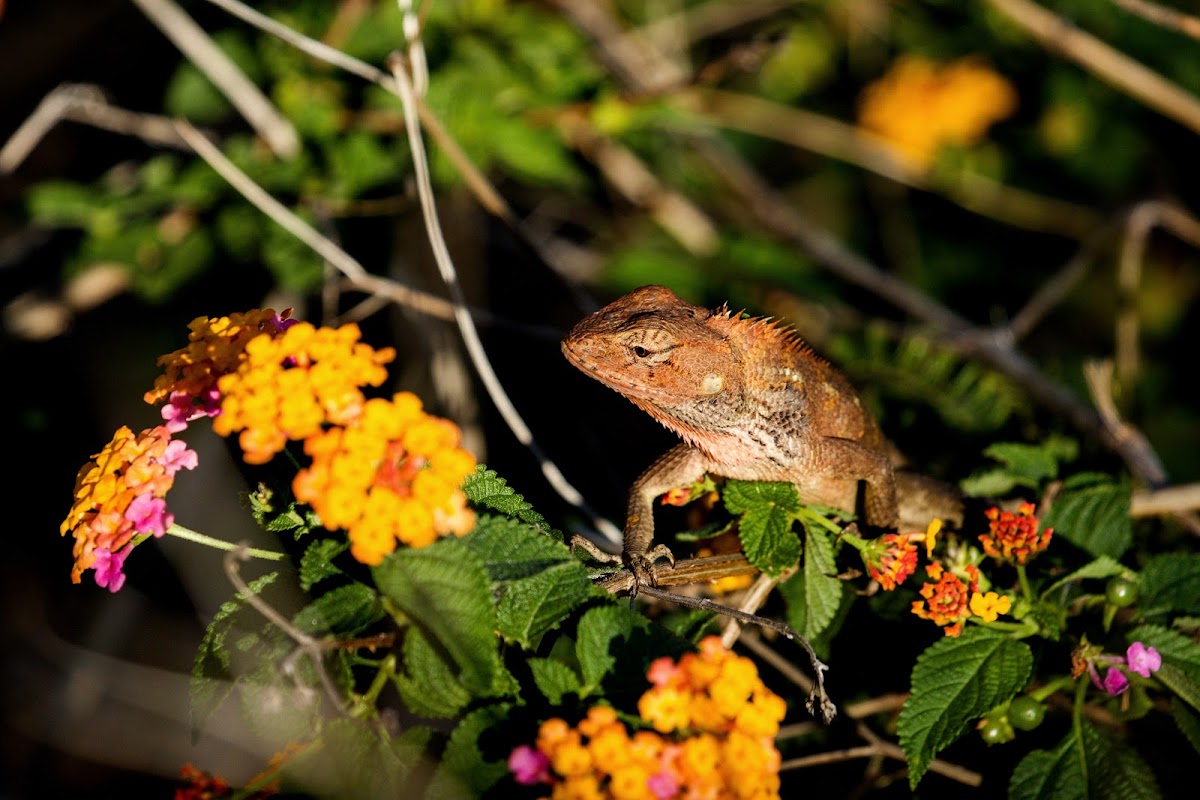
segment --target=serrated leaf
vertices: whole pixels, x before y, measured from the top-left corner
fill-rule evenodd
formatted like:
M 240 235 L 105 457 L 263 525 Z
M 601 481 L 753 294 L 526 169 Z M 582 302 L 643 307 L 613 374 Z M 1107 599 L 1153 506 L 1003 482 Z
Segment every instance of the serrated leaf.
M 1054 750 L 1034 750 L 1027 754 L 1017 765 L 1010 779 L 1008 790 L 1008 800 L 1087 800 L 1088 796 L 1082 762 L 1076 751 L 1076 737 L 1073 732 Z
M 1144 613 L 1178 612 L 1192 615 L 1200 614 L 1200 553 L 1168 553 L 1154 556 L 1141 571 L 1140 586 L 1142 599 L 1141 604 Z
M 405 796 L 412 774 L 426 756 L 420 739 L 412 736 L 388 737 L 377 729 L 359 720 L 340 718 L 323 723 L 319 746 L 306 747 L 287 761 L 282 771 L 283 786 L 288 794 L 299 794 L 314 798 L 381 798 Z
M 382 618 L 384 611 L 378 595 L 373 589 L 361 583 L 356 582 L 339 587 L 319 596 L 294 616 L 292 621 L 297 629 L 310 635 L 320 635 L 331 634 L 344 637 L 355 636 Z
M 194 663 L 189 684 L 191 728 L 193 739 L 197 738 L 214 711 L 228 698 L 233 688 L 232 661 L 229 639 L 230 635 L 238 631 L 235 616 L 248 608 L 246 602 L 239 596 L 221 604 L 203 635 Z M 279 572 L 271 572 L 249 582 L 248 587 L 253 594 L 260 594 L 278 578 Z M 255 617 L 255 628 L 261 624 L 261 617 Z
M 722 494 L 724 504 L 731 514 L 740 515 L 739 532 L 746 557 L 756 567 L 770 576 L 777 577 L 785 570 L 798 564 L 801 553 L 800 539 L 791 526 L 801 505 L 794 484 L 778 482 L 761 482 L 728 480 Z
M 810 641 L 819 637 L 836 617 L 843 597 L 842 582 L 836 577 L 837 573 L 834 544 L 827 533 L 815 526 L 807 526 L 805 541 L 804 582 L 805 612 L 803 634 Z
M 1054 528 L 1056 534 L 1096 556 L 1106 555 L 1118 560 L 1132 544 L 1132 528 L 1129 515 L 1130 503 L 1130 488 L 1127 482 L 1113 482 L 1107 476 L 1097 473 L 1087 473 L 1074 476 L 1065 482 L 1062 491 L 1041 521 L 1042 526 Z
M 1085 720 L 1081 720 L 1078 726 L 1085 764 L 1088 797 L 1098 800 L 1154 800 L 1161 797 L 1153 771 L 1137 752 L 1122 742 L 1113 739 Z
M 530 658 L 527 662 L 538 690 L 545 696 L 552 705 L 560 705 L 565 694 L 580 694 L 582 689 L 580 677 L 572 667 L 556 659 L 550 658 Z
M 415 715 L 433 718 L 453 718 L 471 701 L 471 694 L 454 675 L 447 670 L 443 656 L 435 649 L 419 628 L 408 629 L 404 639 L 402 654 L 404 669 L 393 677 L 393 682 L 405 706 Z
M 991 445 L 984 450 L 985 455 L 1004 464 L 1008 473 L 1018 482 L 1031 488 L 1038 488 L 1044 481 L 1058 477 L 1058 462 L 1053 451 L 1041 445 L 999 442 Z
M 933 757 L 965 732 L 971 720 L 981 717 L 994 707 L 1009 700 L 1025 687 L 1032 669 L 1033 657 L 1029 647 L 1023 643 L 983 629 L 970 628 L 958 638 L 945 637 L 927 649 L 918 659 L 912 671 L 911 695 L 905 703 L 898 721 L 898 735 L 909 764 L 909 784 L 915 789 Z
M 450 657 L 464 685 L 476 695 L 488 695 L 501 680 L 503 669 L 500 661 L 496 636 L 497 618 L 490 591 L 490 579 L 484 567 L 465 544 L 457 539 L 442 539 L 424 548 L 397 550 L 371 571 L 379 590 L 412 620 L 426 631 Z
M 1200 714 L 1181 701 L 1175 700 L 1171 706 L 1172 716 L 1181 732 L 1196 751 L 1200 754 Z
M 964 494 L 971 497 L 1002 497 L 1010 493 L 1017 485 L 1017 480 L 1010 475 L 1005 469 L 997 467 L 981 471 L 960 481 L 959 485 Z
M 1121 563 L 1110 557 L 1102 555 L 1080 568 L 1057 580 L 1041 593 L 1041 597 L 1045 598 L 1058 589 L 1068 584 L 1089 579 L 1098 579 L 1111 577 L 1128 571 Z
M 576 655 L 580 665 L 583 686 L 581 694 L 585 695 L 595 690 L 612 671 L 617 662 L 617 651 L 624 649 L 637 631 L 645 632 L 648 627 L 646 620 L 621 605 L 611 604 L 590 609 L 581 617 L 577 632 Z
M 497 473 L 480 464 L 474 473 L 466 478 L 461 488 L 471 503 L 520 520 L 541 529 L 548 529 L 544 519 L 521 495 L 514 492 L 504 479 L 499 477 Z
M 463 540 L 483 565 L 493 583 L 493 591 L 498 598 L 497 609 L 499 632 L 507 639 L 518 642 L 523 648 L 531 649 L 546 632 L 558 626 L 581 602 L 604 593 L 592 584 L 582 563 L 571 554 L 569 548 L 520 521 L 504 517 L 485 516 L 479 520 L 475 531 Z
M 334 539 L 320 539 L 311 543 L 305 550 L 301 558 L 298 573 L 299 581 L 302 589 L 307 592 L 316 584 L 328 578 L 343 574 L 342 570 L 332 563 L 333 559 L 348 549 L 348 543 L 338 541 Z
M 509 773 L 506 758 L 488 760 L 479 743 L 489 731 L 506 722 L 510 708 L 507 704 L 497 704 L 477 709 L 465 716 L 452 732 L 438 765 L 426 797 L 442 800 L 453 798 L 472 800 L 481 796 L 493 785 Z M 402 798 L 403 793 L 391 796 Z

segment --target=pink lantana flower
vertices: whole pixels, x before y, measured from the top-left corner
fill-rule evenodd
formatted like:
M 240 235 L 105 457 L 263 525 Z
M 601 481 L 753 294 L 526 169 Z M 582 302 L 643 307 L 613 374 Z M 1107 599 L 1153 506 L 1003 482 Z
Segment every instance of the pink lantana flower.
M 186 442 L 179 440 L 172 440 L 167 446 L 162 456 L 157 459 L 158 463 L 162 466 L 168 475 L 173 475 L 181 469 L 193 470 L 198 465 L 198 457 L 196 452 L 188 448 Z
M 166 510 L 166 503 L 164 499 L 155 497 L 150 493 L 144 493 L 134 498 L 130 503 L 124 514 L 124 518 L 133 524 L 135 531 L 139 534 L 151 533 L 157 538 L 164 535 L 166 529 L 174 523 L 174 515 Z
M 102 588 L 106 588 L 113 593 L 119 591 L 125 583 L 126 577 L 123 571 L 124 562 L 133 548 L 131 544 L 114 554 L 107 548 L 98 548 L 93 551 L 95 558 L 93 562 L 94 576 L 96 584 Z
M 1131 670 L 1145 678 L 1149 678 L 1151 673 L 1157 671 L 1162 665 L 1162 659 L 1155 647 L 1148 647 L 1139 641 L 1130 645 L 1126 653 L 1126 661 Z
M 510 755 L 508 761 L 508 766 L 518 784 L 525 785 L 532 785 L 543 782 L 549 782 L 549 758 L 539 750 L 528 745 L 523 744 L 515 748 Z

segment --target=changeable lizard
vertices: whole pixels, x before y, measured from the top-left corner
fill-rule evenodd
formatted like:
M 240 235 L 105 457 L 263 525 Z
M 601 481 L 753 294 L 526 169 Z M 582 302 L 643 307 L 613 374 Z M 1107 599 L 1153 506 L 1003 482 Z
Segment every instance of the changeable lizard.
M 714 311 L 689 304 L 663 286 L 645 286 L 580 320 L 561 344 L 570 363 L 621 394 L 684 439 L 644 471 L 629 491 L 622 558 L 633 574 L 635 586 L 655 583 L 654 561 L 672 556 L 664 544 L 651 548 L 654 530 L 652 501 L 669 490 L 691 484 L 708 474 L 746 480 L 793 482 L 802 501 L 849 510 L 859 509 L 859 482 L 866 486 L 861 505 L 862 518 L 869 527 L 894 531 L 901 522 L 922 529 L 932 516 L 930 503 L 946 518 L 957 514 L 953 493 L 933 488 L 931 479 L 895 470 L 893 449 L 849 382 L 808 347 L 794 331 L 765 318 L 747 318 L 724 307 Z

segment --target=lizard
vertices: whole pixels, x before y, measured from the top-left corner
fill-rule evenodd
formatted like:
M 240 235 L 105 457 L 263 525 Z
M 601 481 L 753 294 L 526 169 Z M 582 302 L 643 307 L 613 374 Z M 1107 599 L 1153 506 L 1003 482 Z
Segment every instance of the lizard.
M 924 476 L 897 471 L 901 459 L 847 378 L 812 350 L 793 329 L 767 317 L 747 317 L 724 306 L 714 310 L 690 304 L 662 285 L 638 288 L 577 322 L 560 344 L 569 363 L 627 398 L 683 440 L 652 463 L 635 481 L 628 494 L 621 559 L 633 575 L 633 593 L 641 584 L 655 584 L 654 563 L 662 557 L 674 564 L 670 550 L 661 544 L 651 548 L 654 534 L 653 500 L 670 490 L 692 484 L 707 474 L 736 479 L 794 483 L 801 501 L 852 511 L 859 509 L 859 486 L 865 485 L 861 504 L 862 520 L 870 528 L 893 532 L 903 523 L 923 528 L 933 515 L 928 508 L 941 508 L 940 517 L 962 516 L 953 491 Z M 573 542 L 605 560 L 614 560 L 579 537 Z

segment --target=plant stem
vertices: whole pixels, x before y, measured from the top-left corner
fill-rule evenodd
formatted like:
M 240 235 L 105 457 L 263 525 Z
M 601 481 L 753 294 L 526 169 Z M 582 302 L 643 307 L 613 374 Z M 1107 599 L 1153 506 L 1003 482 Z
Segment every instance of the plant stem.
M 238 550 L 242 545 L 229 542 L 205 535 L 174 523 L 165 533 L 170 535 L 217 549 L 228 551 Z M 286 558 L 286 554 L 279 552 L 254 548 L 245 548 L 246 554 L 253 557 L 278 561 Z
M 1016 567 L 1019 584 L 1021 588 L 1022 595 L 1025 600 L 1031 604 L 1035 601 L 1028 579 L 1025 566 L 1018 564 Z

